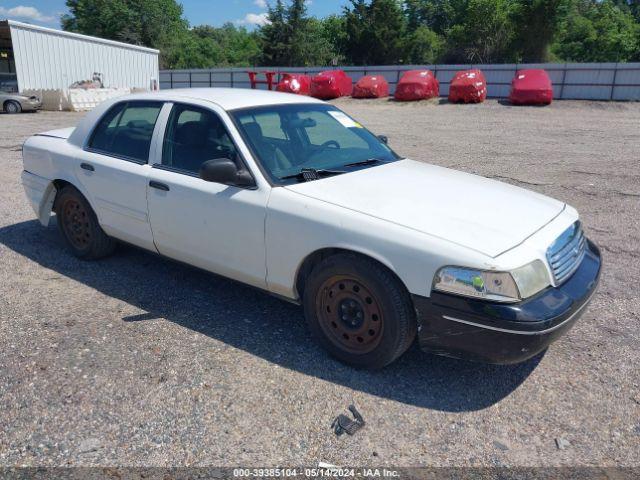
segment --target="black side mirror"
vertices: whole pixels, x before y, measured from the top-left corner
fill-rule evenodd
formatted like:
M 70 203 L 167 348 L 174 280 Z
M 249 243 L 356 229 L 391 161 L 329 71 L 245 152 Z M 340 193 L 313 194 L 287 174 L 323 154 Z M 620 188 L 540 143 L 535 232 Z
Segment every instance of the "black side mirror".
M 389 140 L 387 136 L 383 135 L 378 135 L 377 138 L 382 142 L 387 145 Z
M 236 165 L 233 161 L 226 158 L 219 158 L 204 162 L 201 166 L 199 172 L 200 178 L 206 181 L 224 184 L 229 184 L 239 186 L 254 186 L 253 179 L 249 173 L 245 171 L 239 171 Z

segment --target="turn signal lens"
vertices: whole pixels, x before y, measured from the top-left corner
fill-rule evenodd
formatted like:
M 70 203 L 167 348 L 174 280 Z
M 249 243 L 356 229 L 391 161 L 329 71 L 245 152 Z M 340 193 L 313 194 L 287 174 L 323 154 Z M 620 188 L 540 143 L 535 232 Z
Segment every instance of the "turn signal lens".
M 535 260 L 535 261 L 514 270 L 511 273 L 518 287 L 520 294 L 523 299 L 534 295 L 550 285 L 550 281 L 548 272 L 543 262 L 539 260 Z

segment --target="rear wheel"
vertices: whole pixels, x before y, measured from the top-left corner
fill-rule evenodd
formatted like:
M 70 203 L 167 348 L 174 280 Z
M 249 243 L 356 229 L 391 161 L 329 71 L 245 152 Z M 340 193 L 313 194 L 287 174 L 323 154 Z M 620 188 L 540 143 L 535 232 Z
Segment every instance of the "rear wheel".
M 12 100 L 10 100 L 4 103 L 4 110 L 6 113 L 13 114 L 20 113 L 22 110 L 20 103 L 17 102 Z
M 397 278 L 387 269 L 373 260 L 353 254 L 340 254 L 325 259 L 313 269 L 304 291 L 304 302 L 305 314 L 311 330 L 322 346 L 338 359 L 353 366 L 369 368 L 382 368 L 401 356 L 411 344 L 416 334 L 416 323 L 411 301 L 407 291 Z
M 59 229 L 67 245 L 73 254 L 79 258 L 87 260 L 99 259 L 112 253 L 116 245 L 115 240 L 106 235 L 100 226 L 95 213 L 83 195 L 75 188 L 71 186 L 66 186 L 58 193 L 55 210 Z

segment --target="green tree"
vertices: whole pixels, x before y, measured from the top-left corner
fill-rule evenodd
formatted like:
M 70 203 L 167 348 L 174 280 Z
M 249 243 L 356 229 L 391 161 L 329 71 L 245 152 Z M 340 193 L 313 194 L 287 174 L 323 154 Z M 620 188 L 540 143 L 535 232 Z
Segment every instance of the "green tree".
M 277 66 L 288 65 L 290 60 L 290 48 L 289 43 L 290 37 L 287 24 L 286 11 L 284 4 L 282 0 L 278 0 L 274 6 L 269 5 L 268 12 L 268 24 L 261 28 L 261 36 L 263 47 L 262 61 L 264 65 L 271 66 Z
M 443 52 L 444 44 L 444 39 L 439 35 L 425 26 L 421 25 L 407 35 L 404 40 L 403 57 L 407 64 L 432 64 L 437 62 Z
M 569 0 L 516 0 L 512 21 L 517 26 L 515 30 L 514 47 L 518 52 L 520 61 L 533 63 L 549 61 L 550 56 L 550 47 L 558 31 L 562 19 L 566 16 L 569 6 Z
M 220 27 L 203 25 L 190 29 L 178 0 L 67 0 L 69 13 L 62 18 L 63 29 L 160 49 L 160 68 L 203 68 L 219 66 L 246 66 L 260 64 L 267 66 L 302 66 L 347 63 L 362 65 L 407 63 L 426 64 L 440 61 L 481 63 L 525 61 L 542 62 L 554 59 L 570 61 L 640 61 L 640 0 L 350 0 L 341 14 L 319 19 L 308 16 L 306 0 L 273 0 L 268 9 L 268 24 L 252 31 L 227 23 Z
M 633 16 L 630 11 L 622 9 L 611 0 L 596 1 L 592 0 L 576 0 L 563 22 L 556 42 L 552 48 L 554 54 L 562 60 L 578 62 L 624 62 L 640 59 L 640 26 Z
M 330 53 L 329 57 L 327 59 L 327 64 L 335 63 L 338 64 L 342 64 L 346 59 L 344 49 L 347 41 L 346 20 L 344 16 L 333 14 L 319 21 L 322 23 L 322 30 L 321 34 L 324 42 L 329 45 Z
M 217 28 L 209 25 L 203 25 L 192 28 L 192 33 L 201 39 L 205 39 L 215 43 L 221 52 L 215 66 L 247 66 L 254 65 L 259 62 L 261 54 L 261 49 L 259 35 L 255 32 L 249 32 L 245 27 L 237 27 L 231 23 L 226 23 L 221 27 Z
M 184 42 L 189 23 L 182 17 L 183 11 L 182 6 L 174 0 L 67 0 L 67 6 L 70 13 L 62 17 L 62 25 L 65 30 L 161 49 L 161 65 L 166 66 L 165 58 L 166 54 L 176 42 Z
M 402 51 L 405 29 L 405 18 L 400 3 L 396 0 L 373 0 L 368 4 L 363 0 L 351 0 L 351 7 L 345 7 L 344 11 L 347 42 L 345 46 L 345 52 L 348 59 L 355 64 L 390 64 L 402 62 Z
M 467 0 L 405 0 L 405 12 L 407 19 L 408 28 L 411 32 L 420 26 L 426 26 L 440 35 L 444 35 L 453 25 L 462 21 L 464 12 L 466 8 Z
M 307 15 L 306 0 L 294 0 L 287 6 L 282 0 L 278 0 L 275 5 L 269 7 L 268 15 L 269 23 L 260 29 L 260 35 L 263 46 L 262 64 L 269 66 L 295 66 L 326 65 L 339 56 L 334 37 L 339 37 L 338 30 L 342 24 L 340 20 L 330 17 L 326 22 L 311 18 Z
M 365 0 L 351 0 L 351 8 L 344 6 L 343 15 L 345 23 L 345 34 L 343 48 L 348 62 L 355 64 L 366 64 L 368 57 L 367 37 L 368 33 L 368 7 Z
M 325 21 L 314 18 L 310 18 L 306 26 L 305 47 L 302 52 L 304 56 L 302 60 L 298 65 L 305 66 L 325 66 L 340 62 L 344 59 L 340 54 L 334 38 L 335 31 L 332 30 L 333 24 Z
M 175 37 L 173 42 L 165 47 L 163 51 L 163 56 L 164 68 L 173 69 L 204 68 L 211 68 L 223 64 L 224 55 L 222 50 L 216 42 L 209 38 L 203 38 L 196 35 L 189 31 L 186 31 Z
M 289 53 L 288 65 L 294 66 L 297 65 L 304 65 L 308 59 L 309 47 L 308 43 L 311 35 L 309 18 L 307 16 L 305 0 L 293 0 L 286 13 L 286 18 L 287 22 L 286 27 L 288 31 L 290 52 Z
M 512 21 L 514 15 L 515 3 L 511 0 L 470 0 L 465 10 L 462 22 L 455 25 L 448 31 L 446 60 L 456 62 L 483 63 L 496 63 L 514 61 L 515 55 L 513 48 L 513 44 L 516 27 Z
M 114 40 L 126 41 L 130 43 L 141 44 L 140 25 L 127 0 L 67 0 L 66 4 L 70 13 L 63 16 L 61 22 L 64 30 L 96 36 Z
M 618 6 L 624 11 L 629 11 L 634 17 L 636 21 L 640 22 L 640 0 L 615 0 L 614 3 Z

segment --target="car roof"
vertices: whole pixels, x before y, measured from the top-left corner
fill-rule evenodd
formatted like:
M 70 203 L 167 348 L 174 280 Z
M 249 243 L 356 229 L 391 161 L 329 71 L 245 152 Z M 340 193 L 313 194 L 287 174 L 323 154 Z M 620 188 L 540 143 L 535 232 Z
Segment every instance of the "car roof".
M 270 105 L 302 103 L 324 103 L 321 101 L 311 97 L 272 91 L 235 88 L 191 88 L 189 89 L 173 89 L 135 95 L 131 98 L 142 99 L 150 99 L 166 101 L 178 101 L 188 99 L 193 99 L 209 101 L 218 105 L 225 110 L 229 110 Z
M 152 92 L 137 93 L 113 98 L 104 102 L 90 112 L 80 121 L 67 141 L 73 144 L 83 148 L 94 126 L 109 108 L 118 103 L 133 100 L 153 100 L 163 102 L 176 102 L 192 100 L 207 101 L 216 104 L 226 111 L 245 108 L 287 104 L 324 104 L 320 100 L 306 96 L 271 91 L 235 88 L 194 88 L 192 89 L 170 89 Z

